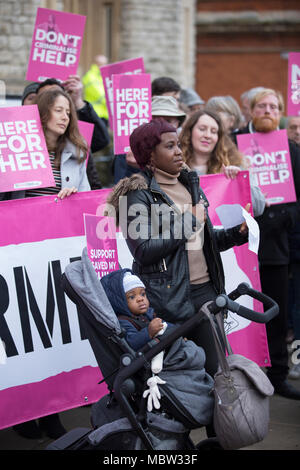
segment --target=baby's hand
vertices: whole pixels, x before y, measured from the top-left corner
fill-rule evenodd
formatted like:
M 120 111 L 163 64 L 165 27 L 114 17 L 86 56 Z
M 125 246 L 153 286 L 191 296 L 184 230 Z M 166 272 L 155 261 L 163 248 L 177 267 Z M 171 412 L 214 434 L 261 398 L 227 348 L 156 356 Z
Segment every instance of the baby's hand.
M 161 330 L 163 329 L 163 323 L 162 319 L 158 318 L 155 318 L 149 323 L 148 328 L 149 336 L 152 338 Z

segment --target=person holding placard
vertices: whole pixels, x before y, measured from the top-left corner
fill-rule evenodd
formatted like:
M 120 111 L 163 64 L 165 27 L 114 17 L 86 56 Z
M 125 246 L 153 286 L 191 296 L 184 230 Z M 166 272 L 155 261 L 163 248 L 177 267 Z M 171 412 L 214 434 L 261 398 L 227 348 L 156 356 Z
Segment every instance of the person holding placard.
M 227 178 L 235 178 L 238 172 L 242 169 L 248 169 L 243 156 L 227 134 L 225 134 L 221 118 L 216 112 L 205 110 L 193 113 L 187 120 L 180 135 L 180 141 L 184 159 L 187 165 L 196 171 L 200 175 L 220 173 L 224 173 Z M 251 193 L 253 210 L 254 216 L 262 214 L 265 206 L 265 199 L 259 188 L 251 183 Z
M 79 132 L 76 113 L 73 103 L 68 94 L 58 88 L 57 90 L 48 90 L 38 96 L 36 101 L 39 111 L 54 175 L 56 186 L 52 188 L 46 188 L 27 190 L 25 196 L 30 197 L 43 195 L 56 194 L 61 199 L 79 191 L 88 191 L 90 188 L 86 172 L 87 145 Z
M 78 120 L 94 124 L 94 129 L 91 144 L 91 154 L 100 151 L 108 145 L 110 141 L 108 130 L 104 120 L 98 117 L 92 105 L 86 101 L 83 100 L 82 95 L 83 85 L 78 75 L 70 76 L 62 83 L 55 79 L 48 79 L 39 84 L 37 91 L 38 96 L 43 92 L 50 89 L 61 89 L 67 92 L 73 101 L 76 111 Z M 101 189 L 102 185 L 93 159 L 90 155 L 87 164 L 87 173 L 90 185 L 92 190 Z
M 260 246 L 258 254 L 260 266 L 260 274 L 262 290 L 279 304 L 279 314 L 266 325 L 271 362 L 272 366 L 268 370 L 267 374 L 274 387 L 276 393 L 288 398 L 300 400 L 300 392 L 289 384 L 287 380 L 288 370 L 288 353 L 286 341 L 288 322 L 288 292 L 290 251 L 288 237 L 299 217 L 300 187 L 300 147 L 290 140 L 288 142 L 297 202 L 269 205 L 257 219 L 260 229 Z M 250 103 L 251 119 L 246 127 L 233 134 L 235 140 L 237 135 L 259 132 L 267 134 L 279 130 L 279 125 L 284 106 L 283 99 L 280 93 L 272 89 L 264 89 L 255 94 Z

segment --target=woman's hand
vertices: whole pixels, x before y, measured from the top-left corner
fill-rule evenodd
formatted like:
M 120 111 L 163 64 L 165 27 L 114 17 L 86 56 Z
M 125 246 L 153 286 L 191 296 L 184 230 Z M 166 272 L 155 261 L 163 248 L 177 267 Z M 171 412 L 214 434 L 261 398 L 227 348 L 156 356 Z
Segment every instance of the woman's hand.
M 76 110 L 78 110 L 84 107 L 85 103 L 83 100 L 83 85 L 82 83 L 79 75 L 70 75 L 63 84 L 63 85 L 65 89 L 69 94 L 75 106 Z
M 66 197 L 69 197 L 71 194 L 76 193 L 77 193 L 78 189 L 76 187 L 72 187 L 70 188 L 65 188 L 61 189 L 57 196 L 58 198 L 63 199 Z
M 244 221 L 241 225 L 239 232 L 242 234 L 246 234 L 248 231 L 248 227 L 246 221 Z M 248 213 L 250 210 L 250 208 L 251 204 L 249 203 L 245 206 L 245 209 Z
M 226 177 L 226 178 L 231 179 L 235 179 L 237 175 L 241 170 L 238 166 L 231 165 L 227 166 L 226 167 L 223 163 L 222 168 L 222 170 Z

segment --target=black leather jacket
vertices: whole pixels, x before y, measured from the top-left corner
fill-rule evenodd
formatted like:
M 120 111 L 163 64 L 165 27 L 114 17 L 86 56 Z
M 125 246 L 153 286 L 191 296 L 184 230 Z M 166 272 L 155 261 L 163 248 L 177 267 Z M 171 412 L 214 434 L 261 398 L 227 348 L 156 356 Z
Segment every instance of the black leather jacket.
M 126 194 L 126 211 L 121 211 L 120 224 L 130 250 L 134 258 L 132 270 L 142 279 L 146 287 L 151 306 L 163 319 L 174 323 L 184 321 L 195 313 L 190 297 L 190 284 L 188 260 L 188 254 L 186 250 L 186 243 L 198 222 L 191 212 L 178 213 L 171 208 L 174 204 L 162 190 L 152 174 L 146 171 L 139 174 L 145 179 L 146 185 L 144 189 L 129 190 Z M 244 243 L 248 240 L 248 235 L 242 235 L 239 231 L 240 225 L 228 230 L 214 229 L 207 213 L 208 201 L 198 184 L 199 189 L 198 198 L 203 200 L 207 216 L 204 231 L 204 243 L 203 248 L 210 277 L 217 294 L 224 292 L 224 274 L 220 252 Z M 164 214 L 170 216 L 170 211 L 172 214 L 169 232 L 170 236 L 165 240 L 162 235 Z M 182 170 L 178 180 L 190 191 L 187 170 Z M 152 215 L 161 211 L 162 215 L 153 237 L 153 217 L 151 221 L 151 210 Z M 136 237 L 134 234 L 137 222 L 143 232 L 143 237 Z M 185 235 L 181 238 L 175 238 L 175 232 L 181 226 Z

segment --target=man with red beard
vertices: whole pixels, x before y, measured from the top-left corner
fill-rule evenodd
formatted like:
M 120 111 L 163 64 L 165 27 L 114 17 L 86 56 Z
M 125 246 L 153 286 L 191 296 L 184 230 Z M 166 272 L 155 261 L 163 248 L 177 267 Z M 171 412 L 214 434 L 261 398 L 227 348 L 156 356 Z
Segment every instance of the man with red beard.
M 267 374 L 275 389 L 275 393 L 288 398 L 300 400 L 300 391 L 291 386 L 287 380 L 288 370 L 288 353 L 286 340 L 288 321 L 288 287 L 290 254 L 288 236 L 290 232 L 299 218 L 300 208 L 300 147 L 289 139 L 289 147 L 297 200 L 296 203 L 270 205 L 266 207 L 264 213 L 256 219 L 260 228 L 260 244 L 258 256 L 262 291 L 276 301 L 279 306 L 279 314 L 266 325 L 271 364 Z M 237 134 L 260 132 L 267 133 L 279 129 L 279 123 L 283 110 L 283 100 L 279 92 L 271 89 L 264 89 L 256 94 L 252 99 L 250 105 L 252 119 L 245 128 L 238 131 L 232 136 L 234 141 Z

